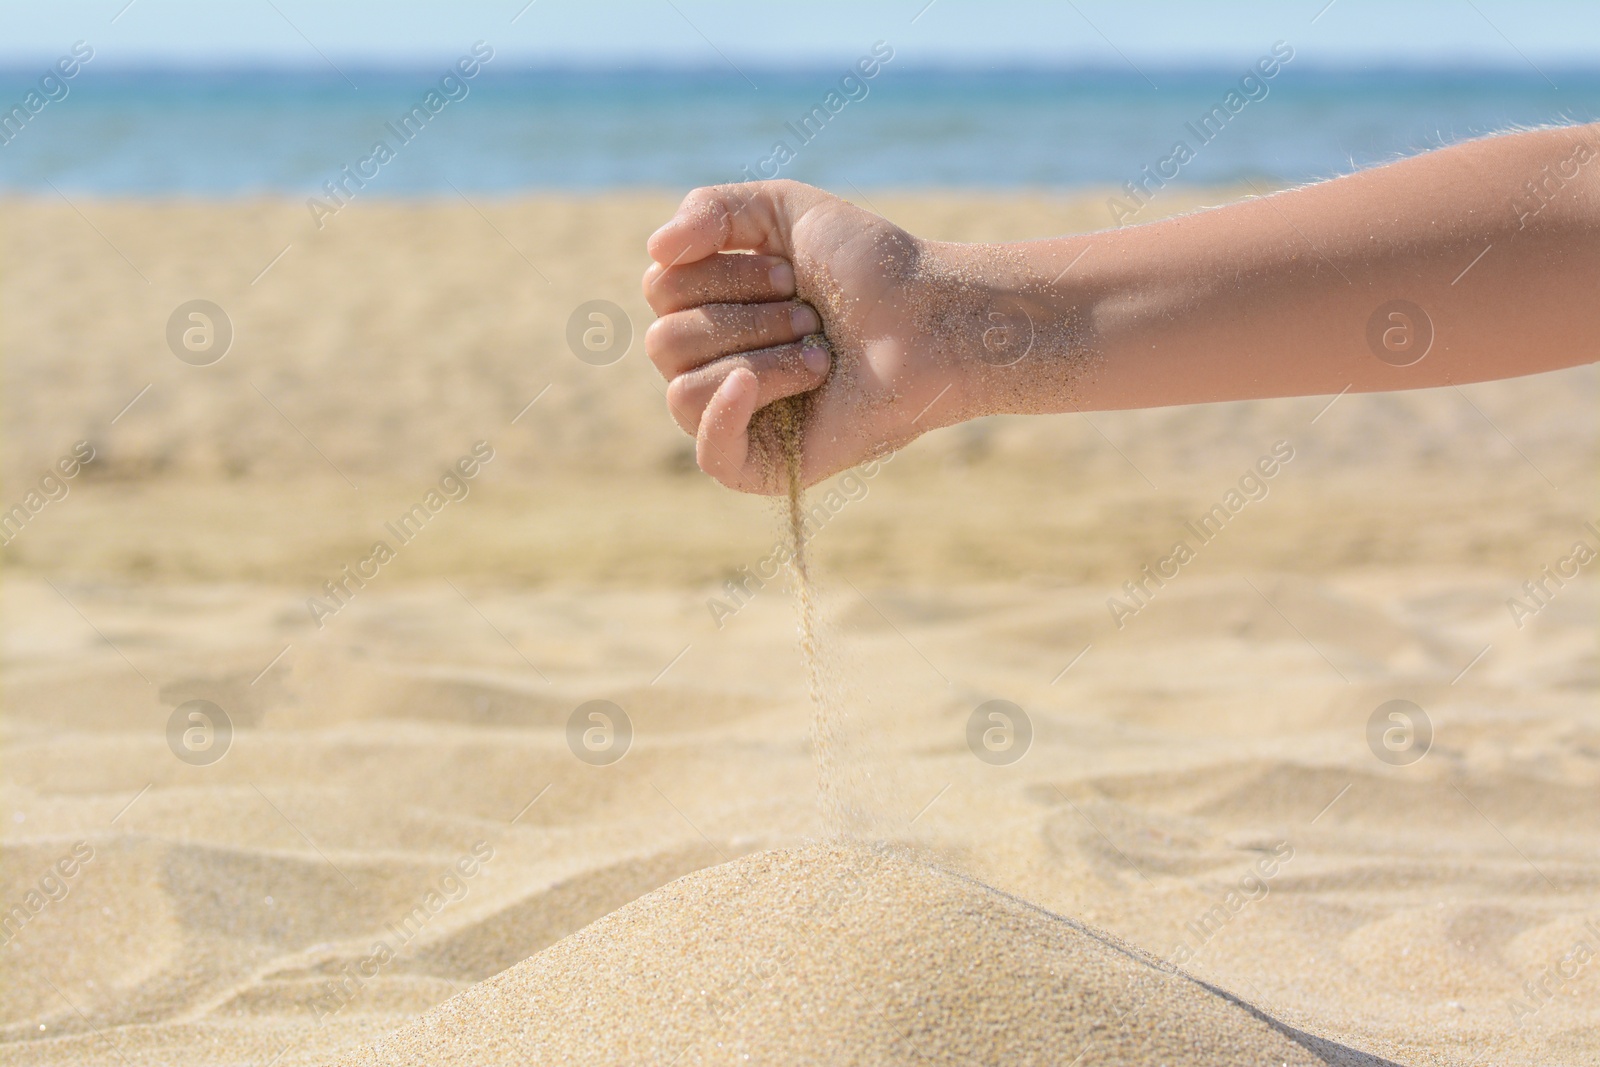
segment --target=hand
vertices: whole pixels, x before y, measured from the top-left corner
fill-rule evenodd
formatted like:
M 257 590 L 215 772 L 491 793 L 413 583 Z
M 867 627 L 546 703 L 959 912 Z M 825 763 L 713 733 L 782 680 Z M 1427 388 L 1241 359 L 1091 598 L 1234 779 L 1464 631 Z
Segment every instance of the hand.
M 645 333 L 646 353 L 669 383 L 666 399 L 677 423 L 694 437 L 701 469 L 732 489 L 769 495 L 785 492 L 787 476 L 775 421 L 757 414 L 775 401 L 804 393 L 801 482 L 808 485 L 857 463 L 891 451 L 925 431 L 962 418 L 960 361 L 931 342 L 938 317 L 950 313 L 938 304 L 930 258 L 933 248 L 885 220 L 815 188 L 787 180 L 696 189 L 647 244 L 653 263 L 644 274 L 644 295 L 660 317 Z M 825 333 L 827 346 L 806 337 Z

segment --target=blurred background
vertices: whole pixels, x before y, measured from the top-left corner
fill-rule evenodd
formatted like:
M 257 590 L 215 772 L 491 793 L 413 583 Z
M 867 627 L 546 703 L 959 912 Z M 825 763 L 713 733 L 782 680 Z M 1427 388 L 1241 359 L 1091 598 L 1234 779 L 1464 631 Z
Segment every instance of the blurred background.
M 97 851 L 68 896 L 31 909 L 0 955 L 15 1062 L 72 1062 L 116 1048 L 183 1063 L 198 1027 L 229 1062 L 315 1062 L 402 1021 L 681 872 L 815 832 L 803 679 L 782 584 L 730 594 L 781 535 L 769 506 L 703 479 L 642 350 L 644 240 L 692 185 L 780 175 L 817 184 L 933 239 L 1017 240 L 1128 225 L 1335 175 L 1503 129 L 1600 118 L 1600 15 L 1589 3 L 1473 0 L 1148 3 L 927 1 L 758 5 L 717 0 L 396 2 L 77 0 L 0 6 L 0 354 L 4 370 L 4 901 L 9 909 L 81 838 Z M 1161 951 L 1258 842 L 1293 837 L 1303 859 L 1256 924 L 1207 947 L 1210 978 L 1328 1031 L 1506 1064 L 1592 1048 L 1600 1013 L 1593 989 L 1543 1016 L 1535 1038 L 1513 1028 L 1503 1003 L 1563 945 L 1593 885 L 1600 756 L 1592 578 L 1573 579 L 1521 621 L 1508 603 L 1585 538 L 1598 549 L 1593 366 L 1536 378 L 1424 392 L 968 423 L 929 435 L 885 466 L 815 540 L 858 815 L 871 836 L 918 843 L 1010 890 Z M 412 953 L 328 1021 L 327 982 L 446 864 L 483 838 L 503 857 Z M 1106 605 L 1279 440 L 1295 451 L 1269 492 L 1125 627 Z M 975 759 L 964 738 L 975 706 L 1002 697 L 1028 710 L 1033 748 L 1000 767 Z M 624 710 L 633 732 L 617 761 L 597 766 L 569 741 L 573 709 L 601 698 Z M 1425 710 L 1431 741 L 1398 766 L 1369 743 L 1369 716 L 1399 697 Z M 1447 919 L 1411 888 L 1414 876 L 1447 888 Z M 216 733 L 197 751 L 188 732 L 197 700 Z M 1321 951 L 1341 966 L 1309 977 L 1294 962 Z M 1340 877 L 1368 858 L 1360 901 Z M 1430 963 L 1396 966 L 1395 936 Z M 1180 140 L 1194 158 L 1163 171 Z
M 772 143 L 877 45 L 893 59 L 850 100 L 849 115 L 783 167 L 784 176 L 833 188 L 1115 188 L 1159 157 L 1275 44 L 1293 59 L 1267 85 L 1271 99 L 1183 171 L 1185 185 L 1306 182 L 1510 125 L 1592 120 L 1596 97 L 1589 9 L 1578 3 L 1526 6 L 1432 0 L 1381 13 L 1371 3 L 1083 4 L 851 4 L 823 0 L 798 13 L 731 3 L 517 4 L 239 4 L 143 0 L 106 19 L 116 5 L 73 3 L 6 12 L 7 99 L 19 97 L 68 44 L 81 39 L 97 51 L 85 78 L 70 85 L 77 99 L 7 149 L 4 178 L 8 190 L 150 195 L 313 195 L 478 40 L 495 56 L 467 85 L 474 98 L 384 170 L 376 196 L 625 188 L 678 189 L 733 179 L 771 154 Z

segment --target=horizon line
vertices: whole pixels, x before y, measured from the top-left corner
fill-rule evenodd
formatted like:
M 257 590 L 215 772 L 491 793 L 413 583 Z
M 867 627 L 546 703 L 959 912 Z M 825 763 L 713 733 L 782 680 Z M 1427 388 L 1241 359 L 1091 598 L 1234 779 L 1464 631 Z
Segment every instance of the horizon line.
M 339 73 L 318 60 L 245 57 L 217 60 L 196 57 L 107 60 L 96 58 L 93 70 L 127 74 L 254 73 L 317 74 L 338 80 Z M 895 63 L 894 72 L 981 74 L 989 73 L 1096 74 L 1140 80 L 1141 75 L 1124 64 L 1104 61 L 999 56 L 976 59 L 952 58 Z M 1333 61 L 1296 62 L 1294 69 L 1333 74 L 1388 74 L 1458 72 L 1524 73 L 1536 81 L 1541 76 L 1525 62 L 1468 55 L 1442 56 L 1419 60 L 1379 56 Z M 616 60 L 556 60 L 534 53 L 506 57 L 512 63 L 539 63 L 538 68 L 509 69 L 510 73 L 647 74 L 689 74 L 740 77 L 729 65 L 696 60 L 620 57 Z M 450 59 L 421 57 L 371 61 L 341 58 L 342 69 L 378 74 L 427 72 Z M 775 74 L 831 72 L 841 63 L 848 67 L 853 60 L 819 58 L 789 61 L 744 61 L 740 69 Z M 1169 73 L 1232 71 L 1239 63 L 1225 59 L 1143 59 L 1143 65 Z M 31 76 L 54 63 L 55 58 L 0 56 L 0 77 L 11 75 Z M 1600 71 L 1587 61 L 1548 60 L 1548 69 L 1600 78 Z M 484 67 L 482 74 L 502 75 L 508 72 L 507 65 Z

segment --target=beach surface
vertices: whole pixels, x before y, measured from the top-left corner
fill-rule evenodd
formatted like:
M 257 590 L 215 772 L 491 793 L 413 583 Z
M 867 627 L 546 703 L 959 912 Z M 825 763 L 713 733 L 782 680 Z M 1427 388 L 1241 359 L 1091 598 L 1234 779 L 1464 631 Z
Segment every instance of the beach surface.
M 884 463 L 818 490 L 813 552 L 830 682 L 843 708 L 839 776 L 857 846 L 824 847 L 793 603 L 765 565 L 784 536 L 776 505 L 722 491 L 698 473 L 641 347 L 643 242 L 676 198 L 635 195 L 355 202 L 317 230 L 301 203 L 0 200 L 0 341 L 4 370 L 4 504 L 44 499 L 4 546 L 3 758 L 0 762 L 0 1035 L 10 1064 L 514 1063 L 531 1048 L 599 1061 L 726 1062 L 793 1051 L 827 1062 L 1023 1062 L 1040 1047 L 1093 1063 L 1217 1061 L 1221 1048 L 1275 1063 L 1600 1064 L 1600 594 L 1576 544 L 1600 550 L 1595 367 L 1457 389 L 972 423 L 931 434 Z M 874 194 L 862 203 L 930 238 L 994 241 L 1103 227 L 1106 196 Z M 225 310 L 233 341 L 209 366 L 179 360 L 167 341 L 174 310 L 201 298 Z M 611 301 L 631 320 L 632 345 L 608 366 L 578 360 L 567 341 L 575 308 Z M 1227 190 L 1160 202 L 1170 212 L 1233 198 Z M 1232 494 L 1243 502 L 1213 529 L 1194 525 Z

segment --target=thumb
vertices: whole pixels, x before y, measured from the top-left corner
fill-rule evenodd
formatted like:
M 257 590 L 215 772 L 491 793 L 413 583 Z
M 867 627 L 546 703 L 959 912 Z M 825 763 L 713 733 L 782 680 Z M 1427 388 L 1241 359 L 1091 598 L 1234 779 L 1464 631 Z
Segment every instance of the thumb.
M 749 448 L 748 428 L 757 405 L 760 388 L 756 375 L 749 368 L 739 367 L 734 369 L 717 389 L 703 412 L 696 436 L 696 459 L 702 470 L 726 486 L 743 491 L 751 491 L 747 485 Z
M 669 266 L 698 261 L 718 252 L 746 250 L 789 259 L 791 250 L 790 235 L 794 224 L 807 210 L 828 198 L 828 193 L 788 179 L 739 183 L 697 188 L 688 194 L 672 218 L 650 236 L 646 245 L 653 260 Z

